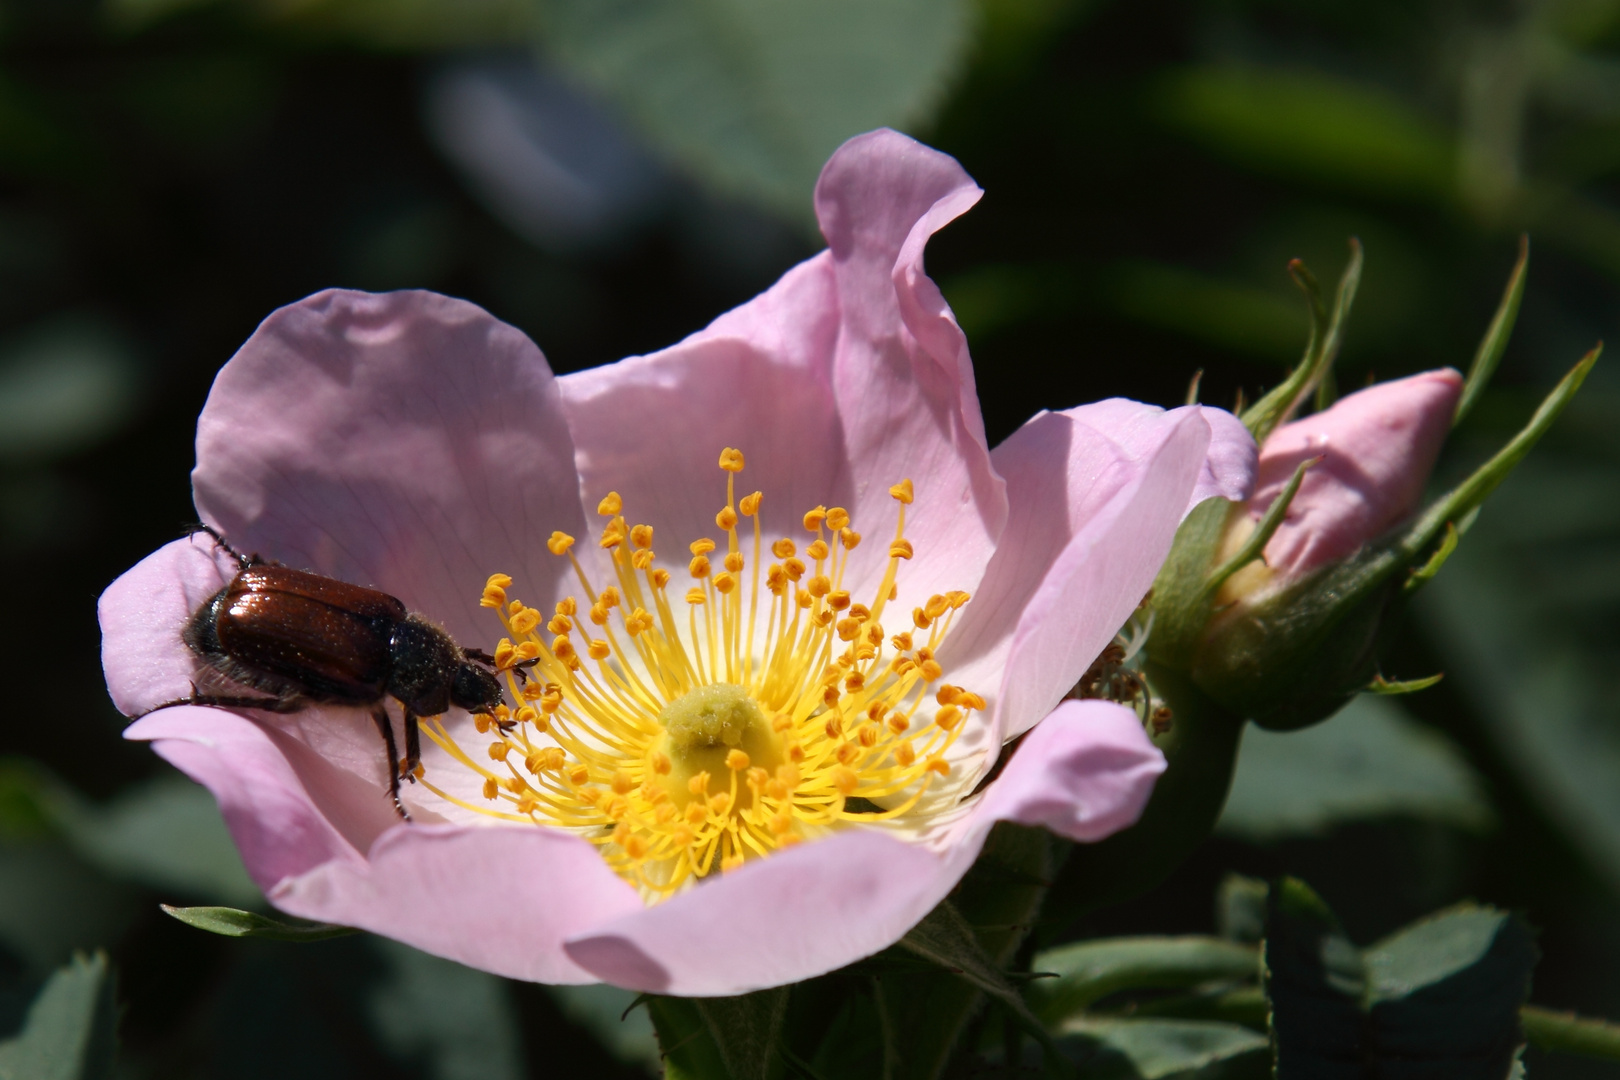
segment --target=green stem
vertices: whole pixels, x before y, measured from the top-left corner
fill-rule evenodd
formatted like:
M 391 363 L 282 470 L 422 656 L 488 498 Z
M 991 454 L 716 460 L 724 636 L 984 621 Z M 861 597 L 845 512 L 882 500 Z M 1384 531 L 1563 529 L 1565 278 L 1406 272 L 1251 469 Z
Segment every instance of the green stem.
M 1521 1021 L 1527 1041 L 1544 1051 L 1580 1055 L 1620 1063 L 1620 1024 L 1612 1022 L 1579 1017 L 1573 1013 L 1561 1012 L 1535 1006 L 1526 1006 L 1521 1009 Z

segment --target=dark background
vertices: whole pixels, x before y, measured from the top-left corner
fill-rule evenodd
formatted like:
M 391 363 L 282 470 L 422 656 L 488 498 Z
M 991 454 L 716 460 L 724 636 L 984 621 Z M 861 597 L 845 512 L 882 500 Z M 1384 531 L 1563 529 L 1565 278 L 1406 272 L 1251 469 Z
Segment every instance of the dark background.
M 171 780 L 146 746 L 124 743 L 100 675 L 94 602 L 108 582 L 192 521 L 188 482 L 195 420 L 215 372 L 269 311 L 321 288 L 426 287 L 470 299 L 530 334 L 560 373 L 663 347 L 756 293 L 817 247 L 800 216 L 719 189 L 700 170 L 667 164 L 658 141 L 617 120 L 653 190 L 606 235 L 570 243 L 519 236 L 423 120 L 444 71 L 523 68 L 530 53 L 509 34 L 470 33 L 449 51 L 283 14 L 279 6 L 199 2 L 131 27 L 92 2 L 0 3 L 0 607 L 7 615 L 0 666 L 9 694 L 0 736 L 0 1034 L 20 1022 L 22 1002 L 72 947 L 106 946 L 118 970 L 127 1076 L 477 1076 L 455 1040 L 506 1042 L 511 1075 L 629 1075 L 545 989 L 473 976 L 458 1005 L 422 991 L 417 960 L 362 938 L 305 946 L 225 941 L 173 923 L 156 903 L 246 902 L 96 854 L 131 794 Z M 1274 384 L 1304 343 L 1305 314 L 1283 268 L 1296 255 L 1333 281 L 1353 233 L 1366 244 L 1366 276 L 1338 370 L 1341 387 L 1470 360 L 1527 229 L 1534 253 L 1521 323 L 1493 392 L 1448 449 L 1441 473 L 1451 477 L 1504 439 L 1581 353 L 1616 328 L 1620 220 L 1611 209 L 1620 154 L 1620 5 L 1608 2 L 1479 5 L 1373 0 L 1085 3 L 985 0 L 937 107 L 896 123 L 959 159 L 988 195 L 934 241 L 927 261 L 968 331 L 992 444 L 1034 412 L 1117 394 L 1174 406 L 1201 369 L 1203 401 L 1224 405 Z M 1209 932 L 1220 875 L 1294 873 L 1319 888 L 1363 943 L 1464 896 L 1522 910 L 1542 932 L 1535 1002 L 1620 1015 L 1620 779 L 1614 674 L 1620 445 L 1607 409 L 1620 385 L 1602 363 L 1571 414 L 1537 454 L 1537 480 L 1512 483 L 1465 542 L 1483 552 L 1460 603 L 1491 600 L 1472 637 L 1420 606 L 1388 662 L 1392 678 L 1447 670 L 1453 677 L 1402 704 L 1449 740 L 1480 778 L 1496 819 L 1484 830 L 1424 819 L 1398 805 L 1270 845 L 1213 839 L 1162 889 L 1080 928 L 1086 932 Z M 494 1002 L 437 1042 L 387 1018 L 472 1009 L 469 1000 Z M 1531 1055 L 1533 1076 L 1597 1076 L 1613 1069 Z M 1560 693 L 1501 706 L 1547 672 Z

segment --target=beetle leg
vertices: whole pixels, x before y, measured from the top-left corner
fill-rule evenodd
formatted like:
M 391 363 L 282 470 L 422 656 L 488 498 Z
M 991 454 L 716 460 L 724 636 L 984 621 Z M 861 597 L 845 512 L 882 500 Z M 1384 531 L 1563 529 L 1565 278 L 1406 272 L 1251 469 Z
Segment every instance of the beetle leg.
M 403 820 L 410 821 L 410 816 L 400 800 L 399 765 L 398 753 L 391 721 L 385 708 L 380 705 L 373 711 L 372 716 L 385 742 L 389 766 L 389 790 L 396 811 Z
M 217 530 L 205 523 L 198 523 L 191 531 L 206 533 L 214 539 L 216 544 L 236 560 L 241 568 L 246 569 L 252 566 L 262 564 L 263 560 L 256 554 L 250 557 L 244 555 L 233 547 Z
M 481 649 L 463 647 L 462 652 L 465 658 L 493 668 L 496 662 L 493 655 Z
M 419 723 L 418 718 L 408 707 L 403 707 L 403 721 L 406 747 L 405 754 L 404 777 L 412 783 L 416 783 L 416 771 L 420 764 L 421 757 Z
M 187 705 L 232 708 L 248 708 L 277 713 L 290 713 L 300 711 L 308 706 L 308 701 L 295 695 L 284 697 L 238 696 L 207 694 L 200 693 L 193 682 L 192 692 L 188 697 L 175 699 L 158 704 L 138 715 L 143 716 L 161 709 Z

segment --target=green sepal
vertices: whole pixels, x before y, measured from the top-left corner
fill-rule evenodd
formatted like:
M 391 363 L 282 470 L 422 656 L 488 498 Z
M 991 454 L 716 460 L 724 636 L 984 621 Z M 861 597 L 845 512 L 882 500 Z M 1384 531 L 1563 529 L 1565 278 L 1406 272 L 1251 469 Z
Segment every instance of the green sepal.
M 1380 695 L 1401 695 L 1413 693 L 1432 687 L 1443 680 L 1445 673 L 1438 673 L 1431 676 L 1409 680 L 1395 681 L 1387 680 L 1381 675 L 1377 676 L 1364 688 L 1365 692 Z
M 1510 339 L 1523 296 L 1529 253 L 1529 239 L 1527 233 L 1520 236 L 1519 254 L 1500 303 L 1478 348 L 1453 417 L 1453 426 L 1460 424 L 1473 407 L 1494 373 Z
M 78 954 L 50 977 L 30 1006 L 22 1028 L 15 1036 L 0 1042 L 0 1080 L 108 1080 L 113 1076 L 118 1012 L 114 997 L 115 982 L 107 955 L 99 951 L 91 955 Z
M 1109 995 L 1131 990 L 1187 988 L 1214 981 L 1256 978 L 1260 966 L 1257 947 L 1215 937 L 1186 936 L 1182 937 L 1124 937 L 1080 942 L 1037 954 L 1032 963 L 1034 971 L 1054 973 L 1058 977 L 1037 982 L 1029 990 L 1037 1016 L 1051 1025 L 1082 1012 Z
M 1198 643 L 1210 615 L 1206 582 L 1222 539 L 1230 513 L 1241 512 L 1241 508 L 1217 495 L 1200 502 L 1183 520 L 1177 531 L 1169 553 L 1152 586 L 1153 625 L 1147 645 L 1148 654 L 1164 665 L 1180 668 L 1190 667 Z
M 1277 427 L 1289 420 L 1308 397 L 1316 391 L 1335 361 L 1343 339 L 1344 328 L 1358 288 L 1363 262 L 1362 248 L 1358 239 L 1350 238 L 1350 260 L 1341 278 L 1331 314 L 1324 309 L 1319 288 L 1314 278 L 1298 259 L 1290 263 L 1289 271 L 1306 295 L 1311 315 L 1311 330 L 1304 356 L 1290 376 L 1243 413 L 1241 419 L 1259 445 Z
M 1435 576 L 1457 548 L 1462 530 L 1457 524 L 1448 521 L 1439 545 L 1423 565 L 1409 571 L 1408 577 L 1403 586 L 1403 593 L 1408 594 L 1415 592 Z M 1477 513 L 1477 507 L 1471 513 Z
M 791 988 L 777 987 L 739 996 L 686 999 L 650 997 L 648 1005 L 666 1058 L 666 1080 L 682 1077 L 698 1080 L 777 1080 L 784 1075 L 785 1061 L 781 1052 L 781 1037 Z
M 1210 602 L 1222 584 L 1241 569 L 1260 558 L 1265 548 L 1284 520 L 1308 470 L 1321 461 L 1321 456 L 1300 463 L 1284 489 L 1274 500 L 1241 548 L 1209 576 L 1201 593 L 1206 613 Z
M 646 999 L 646 1007 L 653 1022 L 664 1066 L 664 1080 L 730 1080 L 725 1061 L 695 1000 L 649 995 Z
M 161 911 L 194 928 L 223 936 L 241 938 L 248 937 L 291 942 L 313 942 L 352 935 L 359 932 L 356 928 L 316 923 L 286 923 L 255 913 L 227 907 L 212 906 L 182 907 L 160 904 Z

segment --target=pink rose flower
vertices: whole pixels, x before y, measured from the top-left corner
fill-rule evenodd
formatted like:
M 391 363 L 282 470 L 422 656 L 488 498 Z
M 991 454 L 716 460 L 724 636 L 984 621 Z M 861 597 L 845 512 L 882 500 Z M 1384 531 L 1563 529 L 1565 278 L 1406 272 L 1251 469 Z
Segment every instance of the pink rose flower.
M 1189 507 L 1210 496 L 1245 498 L 1254 476 L 1253 442 L 1228 413 L 1112 400 L 1036 417 L 992 452 L 983 433 L 966 341 L 922 261 L 926 240 L 981 195 L 956 162 L 889 130 L 851 139 L 823 170 L 815 205 L 830 248 L 792 270 L 767 292 L 665 351 L 557 379 L 524 335 L 465 302 L 426 293 L 325 292 L 273 313 L 220 373 L 198 424 L 197 513 L 243 550 L 392 593 L 469 645 L 488 647 L 505 630 L 502 662 L 535 659 L 526 695 L 509 674 L 511 734 L 455 711 L 425 726 L 424 776 L 404 792 L 415 820 L 399 822 L 385 796 L 387 763 L 365 711 L 318 707 L 287 715 L 184 706 L 148 713 L 127 730 L 214 792 L 252 876 L 282 911 L 364 928 L 502 976 L 557 983 L 603 982 L 676 995 L 727 995 L 799 980 L 842 966 L 894 943 L 953 888 L 998 820 L 1040 825 L 1081 842 L 1133 823 L 1164 764 L 1131 710 L 1064 696 L 1140 603 Z M 196 668 L 178 629 L 237 569 L 206 535 L 169 543 L 116 581 L 100 599 L 104 667 L 115 704 L 131 716 L 188 693 Z M 1007 740 L 1029 733 L 997 779 L 975 792 Z
M 1317 568 L 1341 560 L 1413 515 L 1449 430 L 1464 381 L 1460 373 L 1446 368 L 1373 385 L 1344 397 L 1327 410 L 1287 424 L 1274 431 L 1260 450 L 1257 489 L 1248 505 L 1250 522 L 1258 522 L 1302 462 L 1315 458 L 1322 459 L 1307 472 L 1285 518 L 1264 549 L 1267 567 L 1282 581 L 1294 580 Z

